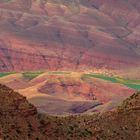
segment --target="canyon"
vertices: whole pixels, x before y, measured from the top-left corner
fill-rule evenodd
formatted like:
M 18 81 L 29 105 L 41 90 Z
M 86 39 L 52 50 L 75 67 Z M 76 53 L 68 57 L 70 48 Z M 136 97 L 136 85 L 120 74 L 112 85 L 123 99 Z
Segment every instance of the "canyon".
M 71 1 L 61 0 L 58 1 L 54 0 L 2 0 L 0 3 L 0 71 L 2 75 L 7 72 L 14 73 L 0 78 L 0 83 L 4 84 L 19 92 L 22 95 L 27 97 L 28 101 L 34 104 L 39 111 L 51 114 L 63 114 L 80 113 L 110 110 L 117 106 L 125 99 L 136 91 L 140 90 L 140 38 L 140 2 L 137 0 L 104 0 L 69 0 Z M 92 73 L 99 74 L 104 78 L 93 77 Z M 33 78 L 32 76 L 39 71 L 43 72 Z M 109 76 L 105 78 L 104 75 Z
M 82 70 L 87 70 L 95 68 L 101 69 L 104 68 L 111 70 L 115 70 L 135 68 L 136 70 L 140 65 L 140 36 L 139 32 L 140 26 L 140 15 L 139 0 L 127 0 L 129 1 L 121 0 L 108 0 L 104 1 L 100 0 L 70 0 L 72 1 L 61 0 L 58 2 L 54 0 L 49 1 L 41 0 L 17 0 L 19 1 L 9 0 L 9 1 L 0 1 L 0 72 L 11 71 L 25 71 L 48 70 L 75 70 L 73 71 Z
M 138 140 L 140 136 L 140 103 L 140 10 L 140 0 L 0 0 L 0 139 L 9 140 L 49 140 L 78 140 L 113 140 Z
M 101 75 L 90 73 L 88 74 L 84 72 L 72 72 L 68 71 L 58 72 L 37 72 L 11 73 L 7 73 L 7 75 L 1 75 L 0 79 L 0 83 L 4 84 L 13 89 L 25 97 L 27 97 L 27 100 L 31 103 L 37 108 L 39 112 L 47 113 L 53 115 L 64 115 L 77 114 L 86 113 L 86 114 L 94 112 L 103 112 L 114 109 L 116 107 L 121 104 L 121 102 L 131 95 L 136 91 L 140 90 L 140 84 L 139 80 L 128 80 L 122 79 L 117 77 L 111 81 L 108 80 L 112 79 L 106 76 L 106 79 Z M 117 81 L 118 78 L 118 83 Z

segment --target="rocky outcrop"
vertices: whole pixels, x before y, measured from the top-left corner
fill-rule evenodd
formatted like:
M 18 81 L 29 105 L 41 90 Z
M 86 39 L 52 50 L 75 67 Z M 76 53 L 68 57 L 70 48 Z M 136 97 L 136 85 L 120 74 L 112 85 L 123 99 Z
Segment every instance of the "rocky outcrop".
M 7 140 L 23 140 L 27 139 L 36 140 L 44 140 L 48 139 L 52 140 L 57 139 L 61 139 L 65 140 L 69 139 L 73 140 L 77 139 L 81 140 L 85 139 L 94 140 L 99 139 L 110 140 L 114 139 L 115 140 L 122 139 L 126 140 L 131 140 L 133 139 L 138 140 L 140 132 L 139 126 L 140 122 L 139 113 L 140 115 L 140 93 L 136 93 L 129 98 L 123 102 L 123 104 L 113 111 L 109 111 L 109 112 L 86 115 L 80 116 L 82 115 L 75 116 L 59 117 L 49 116 L 45 114 L 38 114 L 34 106 L 28 103 L 25 98 L 6 86 L 0 85 L 0 138 Z
M 45 69 L 52 70 L 65 70 L 69 69 L 74 70 L 82 70 L 95 68 L 120 69 L 140 66 L 139 58 L 140 59 L 139 25 L 140 21 L 139 5 L 138 5 L 139 1 L 124 1 L 120 0 L 116 1 L 115 0 L 99 1 L 95 0 L 89 1 L 85 0 L 63 1 L 55 2 L 57 1 L 26 1 L 7 1 L 0 2 L 0 17 L 1 21 L 0 26 L 0 71 L 16 71 Z
M 7 113 L 11 112 L 16 113 L 18 112 L 14 111 L 15 110 L 19 111 L 22 115 L 27 114 L 32 115 L 36 114 L 37 111 L 36 110 L 32 105 L 28 105 L 30 104 L 26 101 L 26 97 L 24 97 L 20 95 L 17 94 L 19 93 L 13 93 L 15 92 L 11 89 L 9 89 L 5 86 L 0 85 L 1 86 L 0 89 L 2 93 L 1 94 L 0 102 L 1 104 L 1 113 L 5 113 L 9 112 Z M 2 104 L 5 104 L 5 106 L 2 106 Z M 7 111 L 7 106 L 8 107 L 11 107 L 9 108 L 8 109 Z M 6 94 L 8 96 L 5 96 L 5 92 Z M 13 95 L 13 99 L 12 97 Z M 27 108 L 28 106 L 28 110 Z
M 2 130 L 0 134 L 1 134 L 0 137 L 3 137 L 1 138 L 6 140 L 31 139 L 39 139 L 43 140 L 44 139 L 38 128 L 39 128 L 40 124 L 37 117 L 37 111 L 35 107 L 29 103 L 28 102 L 25 97 L 22 96 L 5 86 L 1 85 L 0 86 L 0 130 Z
M 92 78 L 93 74 L 87 74 L 83 72 L 60 72 L 56 71 L 58 72 L 47 72 L 41 73 L 36 75 L 36 72 L 31 72 L 26 75 L 26 73 L 19 73 L 11 74 L 7 76 L 0 78 L 0 83 L 4 84 L 9 87 L 17 91 L 22 95 L 26 97 L 28 101 L 34 105 L 39 111 L 47 112 L 49 114 L 57 114 L 62 115 L 68 113 L 72 114 L 83 113 L 89 111 L 94 112 L 107 110 L 111 110 L 117 106 L 125 99 L 134 93 L 135 89 L 130 88 L 125 85 L 125 83 L 113 83 L 114 81 L 118 82 L 115 79 L 115 77 L 113 81 L 109 81 L 101 79 L 95 78 L 97 76 L 105 77 L 103 75 L 99 75 Z M 124 79 L 120 79 L 120 80 L 124 80 L 124 82 L 129 82 Z M 107 79 L 112 77 L 106 77 Z M 136 84 L 131 84 L 134 85 Z
M 88 83 L 78 80 L 80 81 L 74 81 L 74 78 L 73 81 L 68 81 L 70 80 L 64 81 L 60 81 L 63 80 L 62 78 L 59 82 L 58 82 L 45 82 L 47 83 L 43 85 L 39 90 L 39 92 L 48 94 L 52 96 L 60 98 L 63 97 L 61 98 L 75 99 L 75 100 L 79 98 L 85 100 L 96 100 L 96 97 L 95 97 L 93 88 Z
M 117 100 L 125 97 L 126 98 L 131 95 L 134 91 L 134 90 L 127 87 L 121 84 L 117 83 L 111 83 L 111 82 L 91 77 L 84 77 L 82 73 L 81 74 L 77 72 L 78 73 L 72 74 L 45 74 L 41 75 L 32 81 L 30 82 L 33 84 L 39 83 L 43 83 L 38 88 L 39 93 L 42 94 L 42 93 L 50 96 L 55 97 L 62 99 L 73 100 L 81 100 L 85 101 L 88 100 L 92 101 L 97 100 L 101 102 L 102 103 L 107 103 L 111 101 Z

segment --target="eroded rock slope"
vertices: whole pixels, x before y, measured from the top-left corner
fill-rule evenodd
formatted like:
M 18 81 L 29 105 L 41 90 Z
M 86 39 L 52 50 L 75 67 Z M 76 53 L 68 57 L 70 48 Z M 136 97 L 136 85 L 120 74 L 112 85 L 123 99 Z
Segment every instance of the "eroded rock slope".
M 126 0 L 104 0 L 106 1 L 98 0 L 73 0 L 69 1 L 63 0 L 58 1 L 32 0 L 9 0 L 9 1 L 0 1 L 0 71 L 16 71 L 45 69 L 52 70 L 68 69 L 75 70 L 82 70 L 95 68 L 118 69 L 136 68 L 140 66 L 140 37 L 139 33 L 140 27 L 140 4 L 139 0 L 132 1 L 132 0 L 124 1 Z

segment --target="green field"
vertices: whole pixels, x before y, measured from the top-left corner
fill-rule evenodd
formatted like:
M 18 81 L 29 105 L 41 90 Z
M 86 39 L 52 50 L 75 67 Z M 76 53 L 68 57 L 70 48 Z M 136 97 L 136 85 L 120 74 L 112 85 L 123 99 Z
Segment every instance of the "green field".
M 5 73 L 0 73 L 0 77 L 8 76 L 9 75 L 17 73 L 15 72 L 7 72 Z
M 48 72 L 48 74 L 70 74 L 70 72 L 63 72 L 59 71 L 55 71 L 53 72 Z
M 111 77 L 107 75 L 92 73 L 84 73 L 86 74 L 82 74 L 81 78 L 92 78 L 92 77 L 101 79 L 107 81 L 111 81 L 113 83 L 117 83 L 122 84 L 130 88 L 140 91 L 140 80 L 134 80 L 126 79 L 118 77 Z M 39 71 L 30 71 L 28 72 L 24 72 L 22 73 L 23 77 L 29 79 L 27 80 L 31 80 L 35 78 L 45 72 Z M 53 72 L 49 72 L 47 73 L 51 75 L 52 74 L 56 75 L 55 74 L 61 75 L 62 74 L 71 74 L 70 72 L 60 71 L 55 71 Z M 0 77 L 8 76 L 9 75 L 17 73 L 15 72 L 3 72 L 5 73 L 0 73 Z
M 82 77 L 85 78 L 93 78 L 91 77 L 97 78 L 108 81 L 111 81 L 113 83 L 119 83 L 124 85 L 128 87 L 139 91 L 140 89 L 140 80 L 130 80 L 117 77 L 110 77 L 105 75 L 92 73 L 88 73 L 90 74 L 83 74 Z
M 25 79 L 26 78 L 29 80 L 31 80 L 42 74 L 44 72 L 38 71 L 34 72 L 24 72 L 22 73 Z
M 38 76 L 44 72 L 37 71 L 35 72 L 24 72 L 22 73 L 23 77 L 29 79 L 30 80 Z M 18 72 L 3 72 L 5 73 L 0 73 L 0 78 L 3 77 L 13 74 L 17 74 L 16 73 L 18 74 Z

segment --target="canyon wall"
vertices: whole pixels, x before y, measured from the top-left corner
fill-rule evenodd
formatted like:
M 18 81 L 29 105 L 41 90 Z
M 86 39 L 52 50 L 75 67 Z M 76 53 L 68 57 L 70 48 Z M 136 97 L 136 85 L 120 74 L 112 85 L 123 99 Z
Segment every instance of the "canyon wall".
M 140 2 L 136 0 L 135 1 L 113 0 L 89 0 L 91 1 L 83 0 L 67 1 L 63 0 L 58 2 L 54 1 L 35 1 L 31 0 L 13 1 L 0 1 L 0 71 L 44 70 L 44 69 L 51 70 L 84 70 L 96 68 L 119 69 L 139 67 L 140 65 L 139 58 L 140 60 L 140 33 L 139 35 L 140 27 Z

